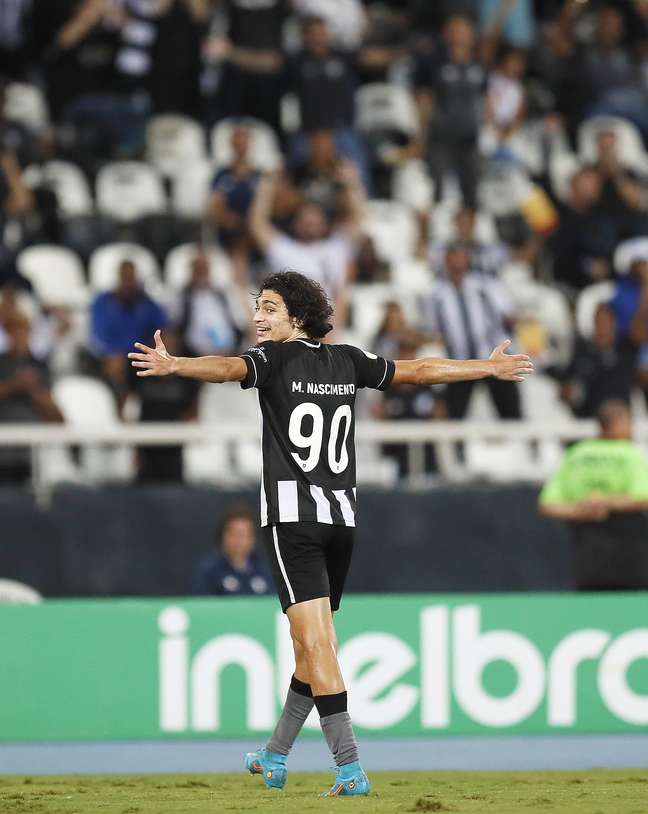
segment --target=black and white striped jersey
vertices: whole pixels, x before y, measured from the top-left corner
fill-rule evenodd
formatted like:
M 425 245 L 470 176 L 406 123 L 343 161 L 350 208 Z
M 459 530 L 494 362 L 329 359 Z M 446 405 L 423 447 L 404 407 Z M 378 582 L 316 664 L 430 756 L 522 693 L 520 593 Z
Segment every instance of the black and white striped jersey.
M 356 500 L 354 429 L 354 408 L 357 388 L 385 389 L 393 378 L 395 367 L 393 362 L 348 345 L 323 344 L 314 340 L 298 339 L 285 342 L 265 342 L 249 349 L 241 355 L 248 369 L 241 388 L 258 388 L 261 419 L 263 466 L 261 488 L 261 525 L 291 522 L 312 521 L 336 525 L 355 526 Z

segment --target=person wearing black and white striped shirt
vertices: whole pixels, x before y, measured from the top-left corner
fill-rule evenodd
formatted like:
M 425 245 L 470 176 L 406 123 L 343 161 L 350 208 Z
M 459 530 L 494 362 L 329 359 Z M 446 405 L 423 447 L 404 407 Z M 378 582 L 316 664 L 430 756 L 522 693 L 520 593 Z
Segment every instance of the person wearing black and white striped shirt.
M 423 385 L 491 377 L 518 382 L 533 370 L 528 356 L 505 354 L 506 340 L 485 359 L 464 361 L 431 358 L 390 361 L 347 345 L 324 344 L 321 339 L 332 330 L 332 311 L 321 285 L 296 272 L 280 272 L 265 279 L 256 301 L 255 328 L 259 343 L 238 357 L 177 358 L 169 355 L 156 331 L 154 348 L 136 342 L 137 351 L 129 355 L 140 376 L 178 375 L 210 382 L 239 381 L 244 388 L 257 388 L 262 415 L 263 479 L 261 498 L 264 536 L 283 608 L 289 620 L 296 665 L 284 710 L 266 747 L 246 756 L 248 771 L 261 774 L 267 787 L 282 787 L 286 783 L 286 758 L 313 704 L 317 707 L 323 731 L 337 764 L 336 781 L 328 796 L 367 794 L 371 788 L 358 760 L 358 752 L 347 708 L 347 695 L 337 659 L 332 612 L 338 609 L 352 552 L 356 513 L 354 431 L 355 394 L 360 387 L 383 389 L 393 382 Z
M 495 277 L 473 271 L 470 265 L 470 249 L 461 243 L 453 243 L 446 250 L 443 276 L 438 278 L 430 295 L 424 300 L 423 307 L 426 332 L 439 337 L 450 356 L 456 359 L 473 359 L 485 357 L 493 346 L 499 345 L 510 332 L 514 322 L 513 301 L 505 285 Z M 521 417 L 519 392 L 514 382 L 489 378 L 486 383 L 500 417 L 512 419 Z M 474 384 L 473 380 L 449 383 L 444 395 L 450 418 L 459 419 L 465 416 Z

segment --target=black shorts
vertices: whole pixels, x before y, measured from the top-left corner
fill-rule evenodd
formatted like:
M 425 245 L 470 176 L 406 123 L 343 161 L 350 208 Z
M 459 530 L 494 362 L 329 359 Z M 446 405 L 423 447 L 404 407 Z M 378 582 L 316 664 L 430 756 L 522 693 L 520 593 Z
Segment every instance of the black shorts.
M 263 538 L 283 611 L 294 604 L 322 597 L 330 597 L 331 608 L 334 612 L 339 606 L 351 560 L 354 540 L 354 528 L 313 522 L 295 522 L 270 525 L 263 528 Z

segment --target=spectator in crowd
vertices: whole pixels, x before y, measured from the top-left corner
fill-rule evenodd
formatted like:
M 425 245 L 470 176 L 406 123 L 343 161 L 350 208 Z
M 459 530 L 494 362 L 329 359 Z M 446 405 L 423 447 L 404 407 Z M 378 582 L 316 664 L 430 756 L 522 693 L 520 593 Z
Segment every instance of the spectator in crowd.
M 198 400 L 201 384 L 195 380 L 175 376 L 171 377 L 138 377 L 133 387 L 140 401 L 140 422 L 187 422 L 196 420 L 198 413 Z M 166 446 L 143 446 L 137 448 L 137 481 L 142 482 L 175 482 L 179 483 L 183 481 L 183 446 Z M 167 329 L 163 333 L 163 340 L 170 354 L 178 354 L 181 350 L 178 333 Z
M 470 253 L 470 262 L 471 270 L 492 276 L 498 276 L 502 266 L 512 259 L 512 252 L 508 245 L 498 240 L 490 242 L 480 241 L 476 233 L 477 213 L 475 209 L 467 206 L 461 206 L 454 215 L 454 241 L 461 243 Z M 433 268 L 436 272 L 442 272 L 444 263 L 447 244 L 439 241 L 432 243 L 429 259 Z
M 34 209 L 34 197 L 32 192 L 25 183 L 20 166 L 14 153 L 8 150 L 2 150 L 0 154 L 0 230 L 3 234 L 5 240 L 0 241 L 0 286 L 9 283 L 20 288 L 31 288 L 30 284 L 19 274 L 15 264 L 15 255 L 21 245 L 10 246 L 7 237 L 7 227 L 12 221 L 16 225 Z
M 6 76 L 16 80 L 24 80 L 26 71 L 33 56 L 33 44 L 31 34 L 31 17 L 33 10 L 33 0 L 12 0 L 8 2 L 3 2 L 1 6 L 0 21 L 0 76 Z
M 247 278 L 251 247 L 247 224 L 247 217 L 254 195 L 259 176 L 258 172 L 251 166 L 249 156 L 251 133 L 249 128 L 241 123 L 232 128 L 231 139 L 232 159 L 229 165 L 221 168 L 216 173 L 212 182 L 212 190 L 208 206 L 209 215 L 218 228 L 218 240 L 228 253 L 232 262 L 235 278 L 239 284 L 244 284 Z
M 303 23 L 303 49 L 286 61 L 286 88 L 296 95 L 299 107 L 302 132 L 293 139 L 291 151 L 294 160 L 302 160 L 307 149 L 306 134 L 322 130 L 333 131 L 339 151 L 356 164 L 366 185 L 368 175 L 365 150 L 354 128 L 354 99 L 356 84 L 355 57 L 351 54 L 334 48 L 326 21 L 320 17 L 308 17 Z
M 479 15 L 478 21 L 479 27 L 484 33 L 485 37 L 493 36 L 493 29 L 496 29 L 497 37 L 501 34 L 507 45 L 520 49 L 527 49 L 532 45 L 536 28 L 534 3 L 530 0 L 480 0 L 476 5 Z
M 90 352 L 96 361 L 100 375 L 114 392 L 119 410 L 123 409 L 126 398 L 133 385 L 134 377 L 126 355 L 135 343 L 149 339 L 157 329 L 167 325 L 167 315 L 160 305 L 147 295 L 140 284 L 135 264 L 127 259 L 119 264 L 117 285 L 114 290 L 99 294 L 92 303 L 90 317 Z
M 372 351 L 377 355 L 392 359 L 399 359 L 398 352 L 401 347 L 405 347 L 411 350 L 412 346 L 418 347 L 423 344 L 430 341 L 430 337 L 411 326 L 408 322 L 401 304 L 395 301 L 390 301 L 385 304 L 383 318 L 376 334 L 372 342 Z
M 0 352 L 7 351 L 10 343 L 9 337 L 4 325 L 27 318 L 30 322 L 29 347 L 32 357 L 39 361 L 46 362 L 54 348 L 58 338 L 68 333 L 71 327 L 70 316 L 66 308 L 49 306 L 43 307 L 27 291 L 22 291 L 12 285 L 6 285 L 0 289 Z
M 623 165 L 620 154 L 617 134 L 612 130 L 603 130 L 598 132 L 596 139 L 597 149 L 597 157 L 593 167 L 601 180 L 601 194 L 596 210 L 601 218 L 614 226 L 616 242 L 635 235 L 645 234 L 648 230 L 647 204 L 648 200 L 645 188 L 635 174 Z
M 525 120 L 527 109 L 526 93 L 523 82 L 526 70 L 526 56 L 524 52 L 514 49 L 509 49 L 500 56 L 494 71 L 489 75 L 485 97 L 485 120 L 486 128 L 481 132 L 480 143 L 482 153 L 498 158 L 516 158 L 515 154 L 508 141 L 520 128 Z
M 299 269 L 301 273 L 321 284 L 334 305 L 337 329 L 343 328 L 346 323 L 348 303 L 348 288 L 354 276 L 353 258 L 355 246 L 360 236 L 360 230 L 364 209 L 364 194 L 353 165 L 348 162 L 338 169 L 338 177 L 343 188 L 346 201 L 346 217 L 334 230 L 330 230 L 330 223 L 320 206 L 309 202 L 303 203 L 297 210 L 292 221 L 292 236 L 288 235 L 277 229 L 270 220 L 274 182 L 273 178 L 269 176 L 262 179 L 258 187 L 250 218 L 250 228 L 253 236 L 265 256 L 272 271 L 279 271 L 288 268 Z
M 365 234 L 360 237 L 355 256 L 355 283 L 366 283 L 385 282 L 389 281 L 390 271 L 389 263 L 378 255 L 373 237 Z
M 601 178 L 593 168 L 585 167 L 575 172 L 570 179 L 568 200 L 559 209 L 559 227 L 549 241 L 549 246 L 553 259 L 553 270 L 555 279 L 573 293 L 592 283 L 602 281 L 610 276 L 610 260 L 615 244 L 615 227 L 601 216 L 598 208 L 601 198 Z
M 260 563 L 254 552 L 256 541 L 256 523 L 249 509 L 244 506 L 230 508 L 225 516 L 216 536 L 216 548 L 200 560 L 195 567 L 192 580 L 192 594 L 197 595 L 226 596 L 255 595 L 265 595 L 271 590 L 272 582 L 267 568 Z
M 337 48 L 348 51 L 353 51 L 359 49 L 363 43 L 367 24 L 367 12 L 359 0 L 293 0 L 294 7 L 298 15 L 303 18 L 318 18 L 325 21 L 329 29 L 332 43 Z
M 638 63 L 633 48 L 624 42 L 626 35 L 624 15 L 616 4 L 606 3 L 596 12 L 593 41 L 581 45 L 577 40 L 575 31 L 578 18 L 588 5 L 577 0 L 569 0 L 558 17 L 552 40 L 553 48 L 562 60 L 562 82 L 557 85 L 559 92 L 559 107 L 569 115 L 573 123 L 595 115 L 617 115 L 631 120 L 641 129 L 645 136 L 648 132 L 647 95 L 642 83 Z
M 645 590 L 648 586 L 648 466 L 644 453 L 632 441 L 632 422 L 630 410 L 624 402 L 611 400 L 600 405 L 598 416 L 600 427 L 600 437 L 577 443 L 567 451 L 558 470 L 545 484 L 540 495 L 539 508 L 544 515 L 565 521 L 570 529 L 572 544 L 574 585 L 579 590 Z
M 632 391 L 637 383 L 637 361 L 639 344 L 648 336 L 648 296 L 643 296 L 641 306 L 633 320 L 634 328 L 627 336 L 618 336 L 614 310 L 609 303 L 601 303 L 595 311 L 592 338 L 578 340 L 570 365 L 562 376 L 561 397 L 572 409 L 579 418 L 592 418 L 596 416 L 602 403 L 611 399 L 620 400 L 629 405 Z
M 422 55 L 419 59 L 415 74 L 417 100 L 422 128 L 422 143 L 426 144 L 429 154 L 430 169 L 434 178 L 437 198 L 441 199 L 443 192 L 443 177 L 448 168 L 457 173 L 464 204 L 475 208 L 478 173 L 477 140 L 482 118 L 482 98 L 486 76 L 476 54 L 476 37 L 473 23 L 469 17 L 453 13 L 445 22 L 442 31 L 442 44 L 432 56 Z
M 633 336 L 638 343 L 642 343 L 647 340 L 641 334 L 643 327 L 642 318 L 645 313 L 642 305 L 645 298 L 648 278 L 648 256 L 638 257 L 631 263 L 627 274 L 618 278 L 616 282 L 615 291 L 610 303 L 616 320 L 616 330 L 619 337 Z
M 334 222 L 344 217 L 345 199 L 345 191 L 340 179 L 340 169 L 345 163 L 337 149 L 333 132 L 326 130 L 319 130 L 308 133 L 308 153 L 306 159 L 297 163 L 290 169 L 290 178 L 304 200 L 318 204 L 330 220 Z
M 373 411 L 374 417 L 383 420 L 425 420 L 444 419 L 448 417 L 442 394 L 437 392 L 438 388 L 408 384 L 397 384 L 389 387 L 382 396 L 381 400 L 375 403 Z M 398 466 L 398 474 L 400 478 L 405 477 L 409 471 L 409 450 L 407 444 L 399 443 L 382 444 L 382 453 L 396 462 Z M 394 358 L 401 359 L 415 359 L 420 345 L 416 340 L 416 331 L 402 332 L 400 342 L 395 349 Z M 435 472 L 437 468 L 433 444 L 423 444 L 424 471 L 427 475 Z
M 245 317 L 241 303 L 233 303 L 231 293 L 216 286 L 210 276 L 210 258 L 203 252 L 198 252 L 191 260 L 191 278 L 181 295 L 177 305 L 176 322 L 184 351 L 191 356 L 221 355 L 226 356 L 235 355 L 245 331 Z
M 460 359 L 488 358 L 492 349 L 506 339 L 514 325 L 513 301 L 502 281 L 470 270 L 470 251 L 459 242 L 449 246 L 446 252 L 444 274 L 435 284 L 433 291 L 424 302 L 424 330 L 442 341 L 450 357 Z M 489 378 L 485 381 L 500 417 L 511 419 L 521 417 L 519 392 L 516 383 Z M 446 386 L 445 397 L 449 417 L 453 419 L 464 418 L 475 382 L 456 382 Z
M 63 422 L 63 416 L 51 396 L 49 374 L 46 363 L 35 360 L 30 351 L 30 322 L 24 315 L 16 314 L 4 321 L 3 326 L 8 342 L 7 350 L 0 352 L 0 423 Z M 31 473 L 31 454 L 29 448 L 0 446 L 0 479 L 7 481 L 20 481 L 28 479 Z
M 280 100 L 282 92 L 282 71 L 284 63 L 282 52 L 283 25 L 291 9 L 288 0 L 268 0 L 262 3 L 251 3 L 246 0 L 226 0 L 226 6 L 228 25 L 227 36 L 220 41 L 219 48 L 224 59 L 220 85 L 221 93 L 220 104 L 222 117 L 243 116 L 253 116 L 266 122 L 278 133 L 280 128 Z

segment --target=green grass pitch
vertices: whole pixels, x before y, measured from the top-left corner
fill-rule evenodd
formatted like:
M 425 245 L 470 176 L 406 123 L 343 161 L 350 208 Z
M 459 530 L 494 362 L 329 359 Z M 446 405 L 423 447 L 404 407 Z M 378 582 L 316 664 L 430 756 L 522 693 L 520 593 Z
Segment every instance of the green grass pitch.
M 22 777 L 0 776 L 0 813 L 8 814 L 192 814 L 259 811 L 280 814 L 339 811 L 340 807 L 347 811 L 387 814 L 393 812 L 463 812 L 467 814 L 530 814 L 535 811 L 550 814 L 648 814 L 648 770 L 615 770 L 571 772 L 370 772 L 373 789 L 371 796 L 348 799 L 322 799 L 317 795 L 332 784 L 333 773 L 291 773 L 284 791 L 266 791 L 261 778 L 241 774 L 219 775 L 129 775 Z

